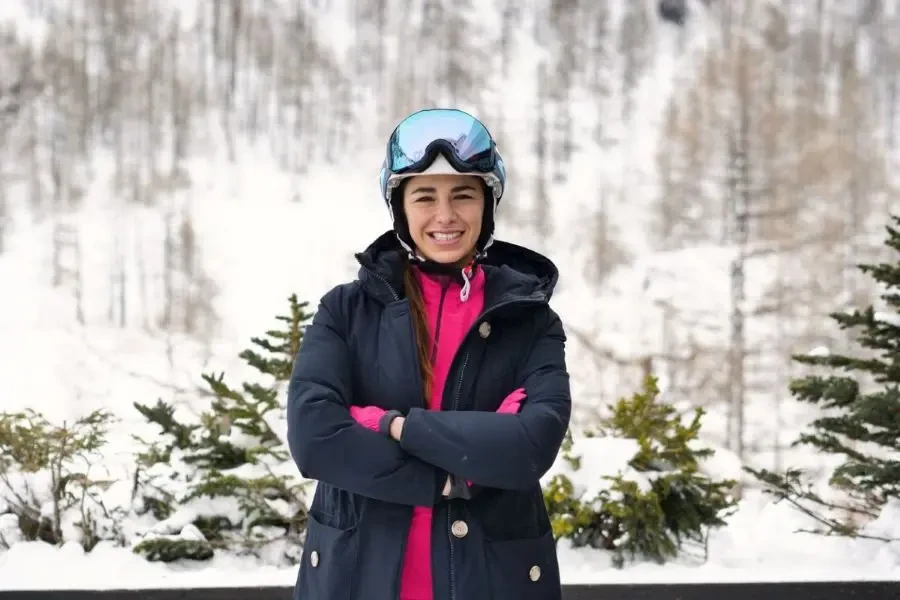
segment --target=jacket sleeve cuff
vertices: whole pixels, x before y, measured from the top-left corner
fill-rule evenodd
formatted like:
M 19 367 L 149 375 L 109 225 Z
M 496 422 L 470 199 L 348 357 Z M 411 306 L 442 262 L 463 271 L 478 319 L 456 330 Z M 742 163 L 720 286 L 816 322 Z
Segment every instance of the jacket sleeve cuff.
M 417 442 L 416 433 L 415 429 L 417 428 L 419 419 L 426 411 L 424 409 L 415 407 L 410 409 L 405 418 L 401 435 L 399 441 L 401 448 L 415 454 L 414 449 Z
M 402 413 L 396 410 L 388 410 L 380 418 L 378 422 L 378 428 L 379 432 L 389 437 L 390 437 L 390 427 L 393 420 L 398 417 L 402 417 Z

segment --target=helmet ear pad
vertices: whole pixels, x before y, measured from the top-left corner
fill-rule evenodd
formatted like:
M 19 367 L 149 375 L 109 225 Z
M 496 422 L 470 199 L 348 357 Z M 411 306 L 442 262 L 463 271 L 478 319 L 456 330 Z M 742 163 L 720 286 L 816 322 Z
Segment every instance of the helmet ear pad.
M 389 203 L 393 221 L 393 229 L 399 240 L 411 249 L 415 249 L 415 244 L 412 239 L 407 218 L 404 211 L 403 202 L 404 192 L 411 178 L 404 178 L 392 192 Z M 484 207 L 481 230 L 475 246 L 479 252 L 483 252 L 492 237 L 495 226 L 494 214 L 496 206 L 491 186 L 482 179 L 482 189 L 484 197 Z
M 393 228 L 395 233 L 401 242 L 407 246 L 410 250 L 416 247 L 411 237 L 408 222 L 405 214 L 403 204 L 404 193 L 410 179 L 405 177 L 399 183 L 399 185 L 392 190 L 389 203 L 393 221 Z
M 484 198 L 484 207 L 481 231 L 476 242 L 476 249 L 480 252 L 484 251 L 492 239 L 495 226 L 495 211 L 497 203 L 494 197 L 492 187 L 483 179 L 481 179 Z

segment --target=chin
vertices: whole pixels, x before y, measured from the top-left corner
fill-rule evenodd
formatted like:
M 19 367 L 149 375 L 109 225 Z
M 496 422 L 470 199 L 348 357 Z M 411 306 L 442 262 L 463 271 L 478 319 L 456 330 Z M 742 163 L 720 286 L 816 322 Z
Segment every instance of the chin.
M 435 262 L 443 264 L 454 264 L 464 259 L 469 253 L 469 252 L 462 250 L 454 250 L 429 248 L 425 254 L 427 258 Z
M 464 260 L 473 253 L 474 249 L 467 244 L 461 244 L 456 247 L 442 247 L 438 245 L 430 243 L 425 243 L 419 247 L 423 255 L 428 259 L 434 262 L 438 263 L 451 265 Z

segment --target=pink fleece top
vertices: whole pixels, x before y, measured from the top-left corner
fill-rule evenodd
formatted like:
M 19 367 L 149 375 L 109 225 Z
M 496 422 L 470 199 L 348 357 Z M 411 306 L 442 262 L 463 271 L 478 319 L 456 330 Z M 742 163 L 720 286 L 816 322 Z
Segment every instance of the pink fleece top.
M 483 310 L 484 302 L 484 272 L 476 266 L 470 281 L 471 286 L 467 300 L 461 300 L 462 283 L 456 277 L 447 285 L 447 277 L 433 277 L 417 271 L 416 275 L 421 289 L 432 339 L 437 339 L 437 349 L 433 366 L 434 378 L 428 409 L 440 411 L 446 381 L 452 360 L 464 336 Z M 432 507 L 414 507 L 401 577 L 400 600 L 433 600 L 433 593 L 431 551 Z

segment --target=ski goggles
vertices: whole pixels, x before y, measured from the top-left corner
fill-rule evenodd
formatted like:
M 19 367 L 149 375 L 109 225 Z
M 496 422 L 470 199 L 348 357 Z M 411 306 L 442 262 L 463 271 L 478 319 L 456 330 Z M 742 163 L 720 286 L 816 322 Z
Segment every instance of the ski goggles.
M 499 199 L 505 186 L 506 174 L 502 159 L 497 151 L 495 142 L 486 127 L 474 116 L 456 109 L 425 109 L 412 114 L 399 123 L 389 138 L 385 160 L 381 171 L 380 180 L 383 197 L 388 201 L 392 189 L 397 186 L 404 175 L 419 173 L 427 169 L 441 152 L 450 164 L 461 173 L 471 173 L 481 175 L 492 188 L 495 201 Z

